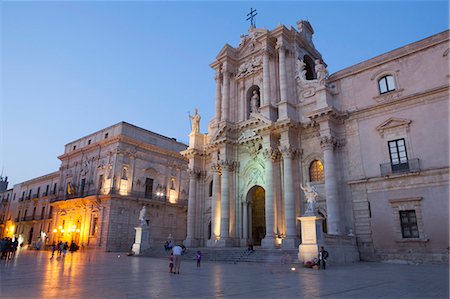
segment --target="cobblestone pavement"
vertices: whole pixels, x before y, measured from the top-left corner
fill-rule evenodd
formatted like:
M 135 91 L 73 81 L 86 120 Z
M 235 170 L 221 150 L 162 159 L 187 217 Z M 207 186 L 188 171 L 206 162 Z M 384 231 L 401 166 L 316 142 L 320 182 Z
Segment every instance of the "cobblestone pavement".
M 375 263 L 360 263 L 343 266 L 330 266 L 325 270 L 315 270 L 303 268 L 291 270 L 289 265 L 259 264 L 232 264 L 205 262 L 198 269 L 194 261 L 182 261 L 180 275 L 168 274 L 168 261 L 154 258 L 129 257 L 123 254 L 88 251 L 69 254 L 64 258 L 50 258 L 50 253 L 46 251 L 22 251 L 11 261 L 0 261 L 0 298 L 163 298 L 449 298 L 449 265 L 406 265 Z

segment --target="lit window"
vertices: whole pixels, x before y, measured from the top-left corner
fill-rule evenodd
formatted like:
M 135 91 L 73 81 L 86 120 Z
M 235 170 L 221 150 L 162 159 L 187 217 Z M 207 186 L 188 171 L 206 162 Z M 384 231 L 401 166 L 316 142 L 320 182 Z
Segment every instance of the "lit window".
M 378 81 L 378 82 L 380 94 L 386 93 L 392 91 L 396 89 L 396 88 L 393 75 L 388 75 L 383 77 Z
M 323 181 L 324 179 L 323 169 L 323 165 L 321 161 L 319 160 L 315 160 L 310 164 L 309 171 L 310 181 L 312 182 Z
M 392 170 L 393 172 L 398 171 L 404 171 L 409 169 L 409 165 L 407 155 L 405 143 L 405 139 L 399 139 L 397 140 L 389 141 L 388 143 L 391 162 Z
M 419 238 L 419 234 L 417 222 L 416 214 L 415 210 L 407 210 L 405 211 L 400 211 L 400 218 L 402 233 L 402 237 L 405 238 Z

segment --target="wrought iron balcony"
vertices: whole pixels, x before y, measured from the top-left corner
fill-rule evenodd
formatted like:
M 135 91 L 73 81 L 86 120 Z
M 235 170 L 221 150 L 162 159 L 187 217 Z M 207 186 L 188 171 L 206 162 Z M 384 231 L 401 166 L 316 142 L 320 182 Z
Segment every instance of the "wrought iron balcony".
M 420 167 L 419 160 L 420 159 L 416 158 L 414 159 L 410 159 L 405 163 L 398 164 L 386 163 L 380 164 L 381 177 L 382 176 L 388 176 L 398 174 L 407 173 L 420 172 Z

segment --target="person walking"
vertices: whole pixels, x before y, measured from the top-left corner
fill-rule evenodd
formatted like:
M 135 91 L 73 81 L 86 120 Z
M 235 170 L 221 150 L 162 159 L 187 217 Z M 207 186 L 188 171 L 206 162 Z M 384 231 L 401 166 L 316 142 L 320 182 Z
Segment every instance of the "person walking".
M 200 250 L 198 250 L 196 255 L 197 267 L 200 268 L 202 256 L 202 254 Z
M 174 257 L 172 252 L 169 257 L 169 272 L 172 273 L 173 273 L 174 263 Z
M 172 252 L 174 257 L 174 274 L 180 274 L 181 258 L 182 252 L 183 250 L 181 246 L 177 245 L 172 248 Z
M 324 246 L 321 246 L 321 250 L 319 252 L 318 256 L 319 262 L 319 264 L 325 271 L 326 267 L 326 261 L 329 255 L 327 251 L 324 248 Z

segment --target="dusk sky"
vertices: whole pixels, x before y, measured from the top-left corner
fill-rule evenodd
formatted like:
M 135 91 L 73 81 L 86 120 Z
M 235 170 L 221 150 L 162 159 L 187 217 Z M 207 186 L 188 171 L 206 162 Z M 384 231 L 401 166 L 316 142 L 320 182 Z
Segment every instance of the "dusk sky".
M 296 22 L 301 19 L 309 20 L 315 31 L 313 40 L 332 73 L 378 55 L 448 29 L 448 1 L 415 1 L 339 2 L 335 1 L 247 2 L 154 2 L 150 1 L 44 2 L 2 1 L 0 5 L 1 13 L 0 81 L 1 119 L 0 169 L 9 178 L 10 186 L 58 170 L 60 163 L 57 157 L 63 153 L 65 144 L 113 124 L 124 121 L 187 143 L 190 129 L 189 114 L 197 107 L 201 116 L 201 130 L 204 134 L 214 112 L 215 90 L 214 71 L 208 66 L 226 43 L 236 47 L 241 34 L 247 34 L 249 23 L 245 18 L 251 7 L 257 9 L 256 27 L 273 30 L 279 23 L 296 28 Z

